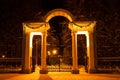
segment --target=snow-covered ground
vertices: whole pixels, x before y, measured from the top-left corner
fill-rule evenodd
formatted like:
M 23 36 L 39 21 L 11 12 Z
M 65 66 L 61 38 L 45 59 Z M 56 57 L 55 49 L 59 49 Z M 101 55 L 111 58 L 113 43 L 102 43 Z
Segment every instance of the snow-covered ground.
M 85 71 L 81 69 L 80 72 L 80 74 L 71 74 L 71 72 L 50 72 L 47 74 L 39 74 L 39 70 L 37 70 L 34 72 L 30 74 L 26 74 L 12 73 L 11 74 L 9 73 L 0 74 L 0 80 L 120 80 L 120 74 L 90 74 L 83 72 Z

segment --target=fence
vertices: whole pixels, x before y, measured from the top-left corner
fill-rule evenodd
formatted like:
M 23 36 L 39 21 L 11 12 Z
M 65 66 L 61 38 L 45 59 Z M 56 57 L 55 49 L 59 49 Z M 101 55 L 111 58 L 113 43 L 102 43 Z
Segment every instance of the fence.
M 22 68 L 21 63 L 21 58 L 0 58 L 0 72 L 17 72 L 21 71 Z
M 100 57 L 102 58 L 98 58 L 98 71 L 103 72 L 120 72 L 120 57 Z
M 53 72 L 71 72 L 72 62 L 72 58 L 70 57 L 64 57 L 60 56 L 62 57 L 58 56 L 53 56 L 55 57 L 48 57 L 47 60 L 47 65 L 48 71 Z

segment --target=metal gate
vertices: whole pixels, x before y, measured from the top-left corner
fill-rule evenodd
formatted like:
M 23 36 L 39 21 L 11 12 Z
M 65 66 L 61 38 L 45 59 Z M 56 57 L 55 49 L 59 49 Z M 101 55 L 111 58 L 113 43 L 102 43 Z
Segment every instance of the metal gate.
M 72 60 L 72 58 L 70 57 L 56 56 L 48 56 L 47 59 L 47 67 L 49 72 L 71 72 Z

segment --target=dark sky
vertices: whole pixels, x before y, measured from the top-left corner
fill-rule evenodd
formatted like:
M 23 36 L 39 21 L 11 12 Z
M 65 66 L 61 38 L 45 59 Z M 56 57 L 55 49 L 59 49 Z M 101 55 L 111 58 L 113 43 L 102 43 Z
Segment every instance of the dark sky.
M 11 21 L 15 19 L 18 21 L 26 21 L 30 19 L 32 18 L 30 17 L 33 17 L 39 12 L 43 9 L 44 10 L 49 10 L 55 8 L 60 8 L 61 4 L 62 4 L 62 0 L 51 0 L 53 1 L 49 0 L 0 0 L 0 7 L 1 5 L 0 10 L 0 19 L 1 17 L 0 21 L 1 19 L 0 23 L 2 21 L 9 21 L 9 20 Z
M 33 17 L 38 11 L 39 13 L 39 10 L 43 7 L 44 7 L 41 2 L 43 1 L 35 0 L 0 0 L 0 32 L 3 37 L 8 36 L 8 37 L 12 36 L 14 37 L 23 35 L 22 34 L 22 27 L 21 29 L 22 25 L 22 22 L 27 21 Z
M 0 0 L 0 41 L 15 39 L 18 37 L 21 37 L 22 35 L 22 23 L 33 19 L 38 14 L 42 11 L 45 10 L 43 11 L 48 11 L 55 8 L 61 8 L 62 6 L 62 1 L 64 0 Z

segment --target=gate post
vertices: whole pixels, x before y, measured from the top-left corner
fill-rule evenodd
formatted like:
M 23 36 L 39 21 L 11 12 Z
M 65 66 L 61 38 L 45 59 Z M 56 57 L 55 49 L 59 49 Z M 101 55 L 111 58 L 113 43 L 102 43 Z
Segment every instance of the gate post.
M 47 32 L 45 32 L 47 31 L 43 32 L 42 36 L 42 40 L 41 51 L 41 68 L 40 72 L 41 74 L 45 74 L 48 73 L 46 62 L 46 42 Z
M 31 53 L 30 40 L 30 33 L 26 33 L 25 36 L 25 50 L 23 55 L 24 57 L 23 56 L 24 60 L 23 67 L 23 72 L 26 73 L 31 73 L 31 69 L 32 67 L 31 63 L 32 59 L 31 61 L 32 58 Z
M 73 57 L 72 62 L 73 66 L 72 70 L 72 74 L 79 74 L 78 64 L 78 60 L 77 49 L 77 40 L 75 39 L 77 39 L 76 35 L 77 37 L 76 32 L 72 31 L 72 59 Z
M 95 59 L 94 48 L 94 44 L 92 43 L 94 43 L 93 39 L 94 41 L 93 36 L 93 32 L 89 32 L 88 35 L 89 33 L 89 53 L 87 54 L 89 54 L 88 58 L 89 56 L 88 61 L 88 73 L 95 73 L 96 72 L 95 63 Z

